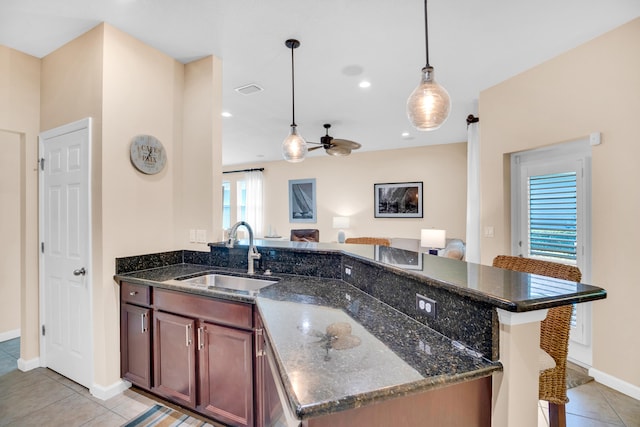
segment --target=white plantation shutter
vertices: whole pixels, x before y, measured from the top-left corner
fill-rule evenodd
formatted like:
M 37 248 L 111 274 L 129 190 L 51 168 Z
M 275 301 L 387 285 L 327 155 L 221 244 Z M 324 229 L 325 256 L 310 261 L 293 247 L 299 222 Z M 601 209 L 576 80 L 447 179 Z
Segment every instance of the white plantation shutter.
M 575 261 L 576 257 L 577 227 L 577 203 L 576 172 L 571 172 L 561 173 L 529 177 L 528 193 L 529 199 L 529 256 L 549 257 Z

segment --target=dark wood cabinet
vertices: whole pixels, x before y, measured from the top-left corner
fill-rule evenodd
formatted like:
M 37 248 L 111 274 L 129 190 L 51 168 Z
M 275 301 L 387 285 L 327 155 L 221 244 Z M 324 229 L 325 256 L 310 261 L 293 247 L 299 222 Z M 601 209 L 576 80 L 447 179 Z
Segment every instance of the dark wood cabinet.
M 121 308 L 121 371 L 122 377 L 143 388 L 148 389 L 151 387 L 151 336 L 150 329 L 151 309 L 130 304 L 123 304 Z
M 151 388 L 152 382 L 151 347 L 151 321 L 152 311 L 149 307 L 150 301 L 150 290 L 148 286 L 135 285 L 124 282 L 121 287 L 121 332 L 120 336 L 121 350 L 121 376 L 134 384 L 147 390 Z
M 200 403 L 199 408 L 202 412 L 232 426 L 254 426 L 253 339 L 253 332 L 205 322 L 201 322 L 198 329 L 200 347 L 199 356 Z
M 187 317 L 161 312 L 154 312 L 154 380 L 153 391 L 182 405 L 195 409 L 196 405 L 196 347 L 194 343 L 195 321 Z

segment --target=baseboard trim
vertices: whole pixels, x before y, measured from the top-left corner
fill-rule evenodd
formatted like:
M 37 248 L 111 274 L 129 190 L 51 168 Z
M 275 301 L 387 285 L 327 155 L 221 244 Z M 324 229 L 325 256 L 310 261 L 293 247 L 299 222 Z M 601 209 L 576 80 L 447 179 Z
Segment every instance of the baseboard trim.
M 637 400 L 640 400 L 640 387 L 636 386 L 611 375 L 593 368 L 589 369 L 589 375 L 593 377 L 595 381 L 620 392 L 629 396 Z
M 17 361 L 18 369 L 21 371 L 26 372 L 37 368 L 41 366 L 39 357 L 38 357 L 28 360 L 27 360 L 20 358 Z
M 20 333 L 20 329 L 15 329 L 17 330 L 13 330 L 0 333 L 0 342 L 2 342 L 17 338 L 19 338 L 21 334 Z
M 115 383 L 109 386 L 105 387 L 95 384 L 90 387 L 90 393 L 95 397 L 102 400 L 107 400 L 120 394 L 127 389 L 131 387 L 132 384 L 130 382 L 120 379 Z

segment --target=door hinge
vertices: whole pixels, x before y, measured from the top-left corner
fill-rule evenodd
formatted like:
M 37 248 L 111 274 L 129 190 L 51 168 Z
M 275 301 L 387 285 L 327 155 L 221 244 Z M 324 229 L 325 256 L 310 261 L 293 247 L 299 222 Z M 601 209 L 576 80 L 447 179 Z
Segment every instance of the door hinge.
M 43 172 L 44 171 L 45 165 L 45 158 L 41 158 L 40 160 L 39 158 L 40 168 Z
M 44 242 L 41 242 L 41 253 L 44 253 L 45 251 L 44 246 Z
M 45 336 L 45 331 L 46 333 L 45 329 L 45 325 L 43 324 L 41 328 L 42 330 L 42 336 Z

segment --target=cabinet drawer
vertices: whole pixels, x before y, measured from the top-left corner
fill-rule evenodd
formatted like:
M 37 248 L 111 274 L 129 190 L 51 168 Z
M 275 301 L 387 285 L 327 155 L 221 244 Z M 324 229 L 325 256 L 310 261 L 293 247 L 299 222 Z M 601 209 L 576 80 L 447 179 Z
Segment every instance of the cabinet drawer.
M 121 282 L 121 299 L 123 302 L 141 305 L 150 306 L 150 286 L 134 284 L 126 282 Z
M 252 328 L 252 306 L 248 304 L 224 301 L 211 298 L 197 296 L 184 293 L 161 289 L 155 289 L 154 294 L 154 305 L 156 309 L 169 312 L 176 313 L 208 321 L 215 322 L 247 329 Z

